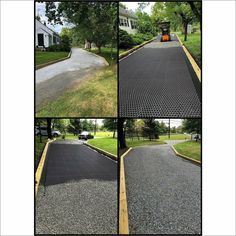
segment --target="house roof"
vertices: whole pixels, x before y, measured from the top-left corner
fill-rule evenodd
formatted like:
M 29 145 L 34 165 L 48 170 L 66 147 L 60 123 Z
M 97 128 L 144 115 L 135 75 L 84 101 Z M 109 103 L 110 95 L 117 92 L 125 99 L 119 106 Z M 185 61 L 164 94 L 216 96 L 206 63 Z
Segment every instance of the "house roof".
M 119 6 L 119 15 L 125 16 L 130 18 L 137 19 L 137 17 L 133 11 L 125 9 Z
M 35 19 L 36 21 L 51 31 L 52 31 L 52 33 L 57 35 L 58 37 L 59 35 L 59 34 L 50 28 L 46 25 L 39 21 L 40 20 Z

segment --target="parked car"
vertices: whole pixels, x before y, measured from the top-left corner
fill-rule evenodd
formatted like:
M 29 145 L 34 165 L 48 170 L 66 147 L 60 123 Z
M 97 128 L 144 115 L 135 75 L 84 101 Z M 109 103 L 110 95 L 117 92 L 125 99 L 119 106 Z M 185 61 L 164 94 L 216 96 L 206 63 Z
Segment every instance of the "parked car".
M 87 131 L 84 131 L 80 133 L 78 138 L 81 139 L 88 140 L 89 139 L 93 139 L 94 137 L 95 136 L 91 135 L 92 134 Z
M 40 135 L 40 131 L 41 131 L 41 135 L 44 136 L 48 136 L 47 127 L 40 127 L 40 130 L 39 127 L 36 127 L 35 129 L 35 133 L 38 137 Z M 57 137 L 61 136 L 61 135 L 60 131 L 56 130 L 52 130 L 51 133 L 51 134 L 53 137 Z

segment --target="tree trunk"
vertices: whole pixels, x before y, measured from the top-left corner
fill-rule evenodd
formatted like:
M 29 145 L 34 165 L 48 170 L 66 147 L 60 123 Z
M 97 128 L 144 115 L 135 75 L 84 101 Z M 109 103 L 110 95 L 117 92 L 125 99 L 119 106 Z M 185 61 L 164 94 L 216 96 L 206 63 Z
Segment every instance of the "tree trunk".
M 125 136 L 124 125 L 125 119 L 119 119 L 118 122 L 118 133 L 119 145 L 120 149 L 122 149 L 127 148 L 126 143 Z
M 98 53 L 101 54 L 101 46 L 98 46 Z
M 47 118 L 47 130 L 48 138 L 51 139 L 52 139 L 52 134 L 51 125 L 51 121 L 52 119 L 51 118 Z
M 113 132 L 113 138 L 115 138 L 115 129 Z
M 193 11 L 194 15 L 196 16 L 200 23 L 200 30 L 202 30 L 202 16 L 201 11 L 199 12 L 195 4 L 196 3 L 189 1 L 191 2 L 188 2 L 190 6 L 192 11 Z
M 184 25 L 184 41 L 187 41 L 187 31 L 188 23 L 185 22 Z

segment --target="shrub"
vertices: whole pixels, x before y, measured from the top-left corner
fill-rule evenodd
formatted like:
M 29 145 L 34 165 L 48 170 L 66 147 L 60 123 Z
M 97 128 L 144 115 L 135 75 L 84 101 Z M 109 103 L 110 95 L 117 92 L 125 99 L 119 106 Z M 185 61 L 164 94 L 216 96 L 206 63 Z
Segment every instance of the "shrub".
M 132 39 L 133 39 L 135 45 L 138 45 L 144 42 L 145 41 L 147 41 L 153 38 L 152 34 L 148 33 L 144 34 L 140 33 L 135 33 L 137 34 L 132 35 Z
M 62 51 L 69 52 L 71 49 L 70 44 L 70 40 L 68 36 L 67 35 L 63 35 L 61 38 L 61 43 L 56 45 L 52 45 L 47 48 L 47 51 L 53 52 Z
M 132 47 L 133 45 L 134 47 L 134 43 L 131 35 L 130 35 L 125 31 L 120 29 L 119 32 L 119 48 L 123 49 L 127 49 Z

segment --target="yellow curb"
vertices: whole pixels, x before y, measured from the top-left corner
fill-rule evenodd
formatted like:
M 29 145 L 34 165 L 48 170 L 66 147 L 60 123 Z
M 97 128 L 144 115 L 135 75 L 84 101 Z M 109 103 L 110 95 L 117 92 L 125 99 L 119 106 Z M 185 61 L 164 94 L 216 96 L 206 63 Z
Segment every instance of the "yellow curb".
M 175 146 L 171 146 L 176 155 L 183 158 L 188 160 L 197 164 L 200 164 L 201 166 L 201 162 L 199 161 L 184 155 L 179 153 L 178 152 L 174 147 Z
M 191 64 L 200 82 L 201 82 L 201 70 L 192 56 L 184 45 L 180 39 L 176 33 L 176 35 L 183 49 Z
M 119 59 L 121 59 L 125 57 L 134 52 L 140 48 L 156 39 L 156 37 L 152 39 L 144 42 L 143 43 L 132 48 L 120 54 L 119 55 Z
M 128 214 L 127 202 L 126 191 L 125 177 L 124 164 L 124 158 L 127 153 L 133 148 L 129 148 L 120 158 L 120 193 L 119 212 L 119 234 L 129 234 Z
M 88 143 L 83 143 L 86 145 L 92 148 L 93 149 L 94 149 L 99 152 L 106 155 L 107 156 L 115 160 L 116 162 L 117 160 L 117 156 L 113 154 L 103 150 L 104 149 L 101 149 L 92 145 Z
M 40 69 L 47 66 L 54 64 L 58 62 L 60 62 L 70 58 L 71 56 L 71 51 L 70 51 L 67 57 L 66 57 L 56 60 L 41 64 L 37 65 L 36 66 L 36 70 Z
M 49 140 L 48 142 L 47 140 L 46 146 L 45 144 L 44 150 L 41 157 L 39 164 L 36 171 L 35 178 L 36 183 L 35 186 L 35 190 L 36 196 L 38 191 L 38 190 L 42 174 L 45 162 L 47 152 L 49 143 L 53 142 L 54 141 L 56 140 Z

